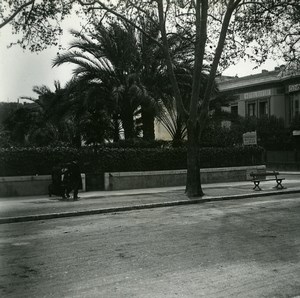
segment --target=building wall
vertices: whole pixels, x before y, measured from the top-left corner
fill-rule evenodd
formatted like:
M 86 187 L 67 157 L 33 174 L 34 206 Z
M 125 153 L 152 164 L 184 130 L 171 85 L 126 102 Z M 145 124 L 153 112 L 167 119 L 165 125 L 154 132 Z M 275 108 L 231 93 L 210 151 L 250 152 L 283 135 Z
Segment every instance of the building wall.
M 234 112 L 243 117 L 252 116 L 261 117 L 265 115 L 271 116 L 275 116 L 284 120 L 286 126 L 290 125 L 291 121 L 295 115 L 300 115 L 300 72 L 295 72 L 291 73 L 287 72 L 283 72 L 282 68 L 278 68 L 273 71 L 264 71 L 260 74 L 248 76 L 240 78 L 220 78 L 217 80 L 219 89 L 224 95 L 238 97 L 238 100 L 234 99 L 230 104 L 231 111 Z
M 238 114 L 243 117 L 248 116 L 253 116 L 260 117 L 264 115 L 270 115 L 270 109 L 273 90 L 269 88 L 270 89 L 265 89 L 248 92 L 240 93 L 239 96 L 240 99 L 237 104 L 238 104 Z M 233 104 L 236 105 L 236 103 Z
M 275 116 L 284 120 L 285 126 L 289 126 L 294 116 L 300 115 L 300 71 L 291 73 L 285 71 L 284 68 L 275 68 L 275 71 L 262 71 L 262 73 L 239 78 L 237 77 L 220 77 L 216 79 L 219 90 L 222 93 L 227 97 L 232 96 L 232 100 L 229 105 L 229 111 L 236 113 L 240 116 L 244 117 L 249 116 L 249 105 L 254 104 L 255 105 L 254 109 L 256 117 L 262 117 L 264 114 L 270 116 Z M 169 133 L 159 121 L 156 121 L 155 126 L 155 135 L 156 139 L 170 140 L 172 139 Z M 228 123 L 223 122 L 226 127 Z M 225 107 L 223 110 L 227 110 Z
M 156 140 L 160 140 L 171 141 L 172 139 L 171 135 L 169 133 L 161 123 L 162 122 L 156 121 L 155 122 L 155 138 Z
M 289 101 L 291 109 L 290 116 L 292 117 L 296 117 L 294 116 L 300 115 L 300 91 L 295 91 L 297 92 L 290 92 L 289 95 Z
M 241 100 L 242 101 L 240 101 L 236 104 L 238 104 L 238 114 L 243 117 L 247 116 L 246 115 L 246 107 L 245 102 Z
M 286 114 L 285 113 L 286 109 L 285 106 L 286 102 L 285 99 L 285 95 L 275 95 L 270 98 L 270 114 L 275 116 L 278 118 L 286 119 L 285 118 Z
M 290 96 L 289 95 L 285 97 L 285 125 L 288 126 L 291 122 L 293 117 L 292 117 L 291 100 Z

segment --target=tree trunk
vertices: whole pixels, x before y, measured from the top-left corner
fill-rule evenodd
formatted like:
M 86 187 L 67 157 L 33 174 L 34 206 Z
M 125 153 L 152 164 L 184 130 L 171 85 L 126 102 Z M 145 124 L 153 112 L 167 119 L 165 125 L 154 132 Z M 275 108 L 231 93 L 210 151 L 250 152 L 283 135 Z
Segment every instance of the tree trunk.
M 134 130 L 134 124 L 133 113 L 130 107 L 126 107 L 123 112 L 121 116 L 122 118 L 122 123 L 124 131 L 124 135 L 126 140 L 132 139 L 135 137 Z
M 188 138 L 187 147 L 187 174 L 186 189 L 186 193 L 189 198 L 200 197 L 204 195 L 201 185 L 200 171 L 199 152 L 198 140 L 197 131 L 195 124 L 189 121 L 187 127 Z
M 119 122 L 119 118 L 117 114 L 114 114 L 113 117 L 113 140 L 116 144 L 120 139 Z
M 143 136 L 143 140 L 150 141 L 154 140 L 155 139 L 154 122 L 154 115 L 152 110 L 145 108 L 142 107 L 142 122 Z

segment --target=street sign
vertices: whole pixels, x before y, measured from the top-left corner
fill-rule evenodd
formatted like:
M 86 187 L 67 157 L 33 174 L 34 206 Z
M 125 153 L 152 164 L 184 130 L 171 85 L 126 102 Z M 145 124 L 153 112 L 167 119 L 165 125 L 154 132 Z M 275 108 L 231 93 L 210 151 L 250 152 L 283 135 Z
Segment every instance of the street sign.
M 290 85 L 288 86 L 288 90 L 289 94 L 291 92 L 299 91 L 300 89 L 300 84 L 295 84 L 294 85 Z
M 257 145 L 257 135 L 256 131 L 252 132 L 248 132 L 243 134 L 243 144 L 246 145 Z
M 293 136 L 300 136 L 300 131 L 298 130 L 293 130 Z

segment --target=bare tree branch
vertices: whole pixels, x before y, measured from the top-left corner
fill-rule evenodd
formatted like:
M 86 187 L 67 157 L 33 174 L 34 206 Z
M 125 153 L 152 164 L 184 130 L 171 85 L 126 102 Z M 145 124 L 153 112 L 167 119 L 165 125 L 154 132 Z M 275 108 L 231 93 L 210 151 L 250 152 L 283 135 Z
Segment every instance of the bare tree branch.
M 203 103 L 202 104 L 201 108 L 201 112 L 199 116 L 201 124 L 202 123 L 204 123 L 206 118 L 207 118 L 209 105 L 209 101 L 211 94 L 217 70 L 221 56 L 224 46 L 227 32 L 231 17 L 233 12 L 237 7 L 242 0 L 230 0 L 228 4 L 227 10 L 225 14 L 219 38 L 217 47 L 216 48 L 214 57 L 210 72 L 209 77 L 204 95 Z
M 3 21 L 0 25 L 0 29 L 6 25 L 14 19 L 22 10 L 31 5 L 34 5 L 34 0 L 30 0 L 32 1 L 27 2 L 22 5 L 10 16 Z
M 108 12 L 123 20 L 141 32 L 156 44 L 161 48 L 162 48 L 162 44 L 145 31 L 144 29 L 139 26 L 134 22 L 127 18 L 123 15 L 112 9 L 107 6 L 100 1 L 96 0 L 91 3 L 92 2 L 89 2 L 87 3 L 81 0 L 78 0 L 79 4 L 83 6 L 93 6 L 96 4 L 97 4 L 101 7 L 91 7 L 89 8 L 90 10 L 103 9 Z
M 147 11 L 146 11 L 132 2 L 133 1 L 128 0 L 128 3 L 137 10 L 138 10 L 145 14 L 146 15 L 148 16 L 146 17 L 154 23 L 156 22 L 148 13 L 147 15 Z
M 166 62 L 167 68 L 169 75 L 170 80 L 174 91 L 174 95 L 179 112 L 185 119 L 188 115 L 188 113 L 185 108 L 183 102 L 180 90 L 176 78 L 173 67 L 172 61 L 169 50 L 169 45 L 167 37 L 165 20 L 164 15 L 163 0 L 157 0 L 158 7 L 159 21 L 163 44 L 163 51 L 166 58 Z

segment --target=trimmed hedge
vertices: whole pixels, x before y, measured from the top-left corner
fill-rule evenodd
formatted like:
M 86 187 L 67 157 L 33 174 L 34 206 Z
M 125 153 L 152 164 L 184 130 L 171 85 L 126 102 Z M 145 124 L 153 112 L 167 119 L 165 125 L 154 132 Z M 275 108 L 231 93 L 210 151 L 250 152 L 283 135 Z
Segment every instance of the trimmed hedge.
M 236 147 L 216 148 L 201 148 L 200 151 L 200 157 L 199 155 L 200 160 L 201 168 L 205 168 L 226 167 L 240 166 L 255 165 L 262 164 L 263 160 L 263 156 L 264 148 L 257 146 L 234 146 Z
M 63 147 L 55 148 L 43 147 L 41 148 L 18 148 L 0 149 L 0 176 L 37 175 L 50 174 L 53 166 L 62 163 L 69 162 L 76 159 L 81 163 L 82 172 L 91 173 L 138 171 L 165 170 L 186 169 L 186 148 L 182 147 L 176 148 L 133 148 L 129 149 L 117 148 L 98 148 L 96 151 L 91 148 L 74 149 L 74 148 Z M 239 146 L 227 148 L 201 148 L 199 151 L 199 156 L 202 168 L 214 167 L 241 166 L 260 164 L 262 161 L 262 156 L 263 148 L 255 146 Z

